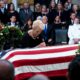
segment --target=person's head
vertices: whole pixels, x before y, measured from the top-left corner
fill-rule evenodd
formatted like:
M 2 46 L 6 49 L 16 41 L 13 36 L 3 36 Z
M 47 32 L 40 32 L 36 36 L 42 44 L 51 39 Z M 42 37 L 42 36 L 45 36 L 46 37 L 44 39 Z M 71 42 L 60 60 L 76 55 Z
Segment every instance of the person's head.
M 47 76 L 43 75 L 39 74 L 41 75 L 35 75 L 28 80 L 49 80 L 49 78 Z
M 53 1 L 50 2 L 50 7 L 51 9 L 55 9 L 56 5 L 57 4 Z
M 8 0 L 3 0 L 6 5 L 8 2 Z
M 72 3 L 72 0 L 67 0 L 68 3 Z
M 13 66 L 9 61 L 5 60 L 0 60 L 0 80 L 14 80 L 14 67 Z
M 70 17 L 72 21 L 73 20 L 76 18 L 76 14 L 75 13 L 71 13 Z
M 80 55 L 79 55 L 75 57 L 69 65 L 68 70 L 68 80 L 80 80 Z
M 41 6 L 38 2 L 35 6 L 35 10 L 36 12 L 41 11 Z
M 47 16 L 43 16 L 42 18 L 42 22 L 45 24 L 49 23 L 48 22 L 48 20 Z
M 74 21 L 74 24 L 79 24 L 80 21 L 78 17 L 76 17 Z
M 30 3 L 26 2 L 23 4 L 24 9 L 28 9 L 30 5 L 28 4 Z
M 42 16 L 39 16 L 35 19 L 38 20 L 42 20 Z
M 32 19 L 30 17 L 27 21 L 27 25 L 30 26 L 32 25 Z
M 12 4 L 11 2 L 8 6 L 8 11 L 14 11 L 15 9 L 13 2 Z
M 43 30 L 43 22 L 40 20 L 36 20 L 33 22 L 32 29 L 34 38 L 35 37 L 39 36 Z
M 74 4 L 72 8 L 73 11 L 78 11 L 78 9 L 79 9 L 77 4 Z
M 60 16 L 56 16 L 54 21 L 56 22 L 60 22 L 61 21 Z
M 0 2 L 0 7 L 3 8 L 4 8 L 4 1 L 2 0 Z
M 57 5 L 57 9 L 60 10 L 64 9 L 63 8 L 63 7 L 62 3 L 58 3 Z
M 64 7 L 66 9 L 68 9 L 68 2 L 65 2 Z
M 16 22 L 16 16 L 14 15 L 10 17 L 10 21 L 14 23 Z
M 42 12 L 47 12 L 47 8 L 46 5 L 42 5 Z

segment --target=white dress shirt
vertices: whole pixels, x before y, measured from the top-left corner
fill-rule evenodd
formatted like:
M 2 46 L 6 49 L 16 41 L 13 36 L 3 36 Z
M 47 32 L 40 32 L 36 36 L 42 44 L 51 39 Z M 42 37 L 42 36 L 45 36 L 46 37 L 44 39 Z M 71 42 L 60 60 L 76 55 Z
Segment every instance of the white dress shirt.
M 80 39 L 80 24 L 73 24 L 75 25 L 70 25 L 68 31 L 69 43 L 70 44 L 74 44 L 74 40 L 72 39 L 77 39 L 75 38 Z
M 16 24 L 11 22 L 11 27 L 14 27 L 15 25 Z

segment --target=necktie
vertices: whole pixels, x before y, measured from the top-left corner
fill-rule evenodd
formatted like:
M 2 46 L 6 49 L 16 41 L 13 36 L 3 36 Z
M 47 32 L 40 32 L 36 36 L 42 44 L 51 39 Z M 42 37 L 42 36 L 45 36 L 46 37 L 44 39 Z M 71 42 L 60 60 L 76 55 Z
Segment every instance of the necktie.
M 46 41 L 47 37 L 47 26 L 45 25 L 44 31 L 45 33 L 44 38 Z
M 45 24 L 45 29 L 44 30 L 46 35 L 47 30 L 47 26 Z

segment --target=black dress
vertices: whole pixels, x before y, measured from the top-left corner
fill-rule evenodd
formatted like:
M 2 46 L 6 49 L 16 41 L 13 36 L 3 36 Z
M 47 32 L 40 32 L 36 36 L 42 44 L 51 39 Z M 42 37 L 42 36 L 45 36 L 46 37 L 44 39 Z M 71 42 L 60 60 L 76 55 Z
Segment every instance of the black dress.
M 21 41 L 22 45 L 22 48 L 31 48 L 35 47 L 41 43 L 42 41 L 42 40 L 41 36 L 38 37 L 34 39 L 27 33 L 25 34 L 24 35 L 22 39 L 22 43 Z

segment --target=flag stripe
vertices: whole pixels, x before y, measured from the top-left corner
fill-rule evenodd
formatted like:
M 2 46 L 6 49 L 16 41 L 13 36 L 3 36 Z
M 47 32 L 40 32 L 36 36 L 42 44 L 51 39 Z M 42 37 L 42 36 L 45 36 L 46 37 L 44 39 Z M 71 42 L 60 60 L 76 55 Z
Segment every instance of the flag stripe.
M 29 65 L 32 66 L 32 65 L 36 66 L 50 64 L 54 64 L 58 63 L 67 62 L 71 61 L 74 57 L 75 56 L 69 56 L 65 57 L 55 58 L 43 59 L 31 60 L 25 60 L 27 59 L 23 60 L 24 59 L 12 62 L 15 66 L 16 67 L 22 66 L 27 65 L 25 66 Z
M 23 73 L 15 76 L 15 80 L 21 80 L 32 77 L 34 75 L 39 74 L 43 74 L 49 77 L 53 77 L 62 76 L 66 76 L 67 70 L 65 69 L 63 70 L 58 70 L 54 71 L 42 72 L 38 73 L 40 72 L 34 73 Z
M 16 67 L 15 70 L 15 75 L 21 74 L 24 73 L 28 73 L 33 72 L 31 73 L 44 72 L 53 71 L 60 70 L 67 69 L 70 62 L 67 62 L 63 63 L 53 64 L 45 65 L 33 66 L 30 65 L 28 66 L 29 65 L 25 66 Z
M 35 54 L 33 55 L 37 54 L 41 54 L 52 53 L 58 53 L 72 50 L 78 49 L 78 46 L 76 45 L 74 46 L 66 46 L 68 47 L 64 46 L 65 47 L 61 46 L 61 48 L 59 45 L 59 48 L 57 47 L 58 48 L 54 47 L 42 48 L 38 49 L 40 48 L 36 49 L 19 49 L 8 52 L 9 53 L 5 55 L 2 59 L 6 59 L 4 58 L 9 59 L 11 57 L 13 57 L 15 55 L 24 55 L 22 54 L 27 55 L 25 54 L 30 55 Z
M 27 55 L 13 55 L 15 56 L 8 58 L 10 59 L 6 59 L 9 60 L 10 62 L 19 61 L 17 60 L 22 60 L 26 59 L 27 60 L 31 60 L 32 59 L 33 60 L 42 59 L 55 58 L 62 57 L 71 56 L 75 55 L 75 51 L 77 50 L 71 50 L 73 51 L 62 52 L 58 54 L 56 53 L 52 53 L 42 54 L 30 55 L 25 54 Z

